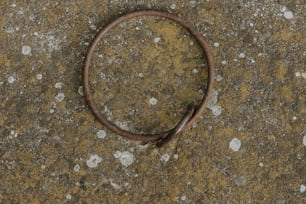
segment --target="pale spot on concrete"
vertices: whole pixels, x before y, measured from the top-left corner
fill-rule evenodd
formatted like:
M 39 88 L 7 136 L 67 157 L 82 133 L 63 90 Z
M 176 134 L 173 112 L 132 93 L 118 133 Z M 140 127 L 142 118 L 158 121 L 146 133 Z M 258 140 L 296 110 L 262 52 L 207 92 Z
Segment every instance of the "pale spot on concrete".
M 218 74 L 216 77 L 216 81 L 218 81 L 218 82 L 222 80 L 223 79 L 221 75 Z
M 25 55 L 29 55 L 31 52 L 31 48 L 28 46 L 26 45 L 22 47 L 22 54 Z
M 208 108 L 213 106 L 217 103 L 218 95 L 219 94 L 218 91 L 214 90 L 213 89 L 212 95 L 208 103 Z
M 79 86 L 78 91 L 78 93 L 80 96 L 84 96 L 84 93 L 83 86 Z
M 156 105 L 157 103 L 157 99 L 153 97 L 149 100 L 149 103 L 152 105 Z
M 74 171 L 78 172 L 80 169 L 80 165 L 78 164 L 77 163 L 74 167 Z
M 63 87 L 63 83 L 62 82 L 58 82 L 55 84 L 55 88 L 60 89 Z
M 114 189 L 119 191 L 119 189 L 120 191 L 122 187 L 118 184 L 113 182 L 114 181 L 110 181 L 110 184 Z
M 184 194 L 182 197 L 181 195 L 181 200 L 184 201 L 186 201 L 187 198 Z
M 303 193 L 306 191 L 306 186 L 302 184 L 300 186 L 300 192 Z
M 67 194 L 66 197 L 67 200 L 71 200 L 72 198 L 73 197 L 69 194 Z
M 305 79 L 306 79 L 306 73 L 296 72 L 295 75 L 297 77 L 301 77 Z
M 90 157 L 86 162 L 87 166 L 90 168 L 94 168 L 98 166 L 98 165 L 102 160 L 103 159 L 96 154 L 91 154 Z
M 174 3 L 170 5 L 170 7 L 172 10 L 176 9 L 176 3 L 175 5 Z
M 301 77 L 301 73 L 300 72 L 296 72 L 295 75 L 297 77 Z
M 156 43 L 160 42 L 161 38 L 159 37 L 155 37 L 154 40 L 155 44 Z
M 286 19 L 291 20 L 289 19 L 293 19 L 294 16 L 292 12 L 288 10 L 284 11 L 283 15 Z
M 236 185 L 241 186 L 245 186 L 247 182 L 247 181 L 245 176 L 234 176 L 234 181 Z
M 239 150 L 241 146 L 241 141 L 237 138 L 233 138 L 230 143 L 229 146 L 233 151 L 239 151 Z
M 208 110 L 209 108 L 212 112 L 214 116 L 218 116 L 221 115 L 222 111 L 222 110 L 221 106 L 215 105 L 217 103 L 218 91 L 213 90 L 212 96 L 211 97 L 208 103 Z
M 58 93 L 58 94 L 55 98 L 57 102 L 62 102 L 64 100 L 65 96 L 65 94 L 63 93 Z
M 244 53 L 240 53 L 239 56 L 239 58 L 245 58 L 245 54 Z
M 120 151 L 116 151 L 113 155 L 114 157 L 118 159 L 119 157 L 120 159 L 121 153 Z
M 163 154 L 160 159 L 160 161 L 165 162 L 167 162 L 170 158 L 169 154 Z
M 199 72 L 198 69 L 193 69 L 192 73 L 193 72 L 195 74 L 197 74 Z
M 8 82 L 11 84 L 15 82 L 17 80 L 12 76 L 11 75 L 8 79 Z
M 42 74 L 37 74 L 36 77 L 37 80 L 42 80 Z
M 99 130 L 97 133 L 97 137 L 101 139 L 104 139 L 106 136 L 107 135 L 105 130 Z
M 210 108 L 214 116 L 218 116 L 221 115 L 222 111 L 222 110 L 221 106 L 214 106 L 210 107 Z
M 123 152 L 122 152 L 119 158 L 119 160 L 123 166 L 124 165 L 126 167 L 130 166 L 134 161 L 134 157 L 133 154 L 129 153 L 131 152 L 125 151 Z
M 192 128 L 197 128 L 198 126 L 198 124 L 196 122 L 192 124 Z

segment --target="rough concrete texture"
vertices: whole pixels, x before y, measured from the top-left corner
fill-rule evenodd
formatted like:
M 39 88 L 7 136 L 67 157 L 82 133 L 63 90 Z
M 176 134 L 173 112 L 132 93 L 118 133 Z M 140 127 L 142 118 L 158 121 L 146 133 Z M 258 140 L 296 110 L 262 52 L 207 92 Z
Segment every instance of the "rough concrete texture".
M 0 1 L 1 18 L 0 47 L 0 203 L 306 203 L 306 176 L 305 83 L 306 78 L 305 61 L 306 57 L 305 16 L 306 5 L 304 0 L 242 1 L 208 0 L 133 1 L 104 0 L 28 1 Z M 82 72 L 83 60 L 90 42 L 100 28 L 112 19 L 124 13 L 145 8 L 151 8 L 176 14 L 189 21 L 207 40 L 212 50 L 216 67 L 216 81 L 213 97 L 203 117 L 190 129 L 160 149 L 124 139 L 106 130 L 91 114 L 82 95 Z M 90 73 L 92 87 L 95 99 L 106 116 L 121 127 L 136 132 L 156 132 L 172 128 L 184 112 L 186 105 L 192 101 L 198 102 L 206 88 L 207 76 L 207 67 L 201 51 L 192 37 L 180 26 L 159 18 L 144 17 L 128 21 L 120 25 L 109 33 L 96 51 Z

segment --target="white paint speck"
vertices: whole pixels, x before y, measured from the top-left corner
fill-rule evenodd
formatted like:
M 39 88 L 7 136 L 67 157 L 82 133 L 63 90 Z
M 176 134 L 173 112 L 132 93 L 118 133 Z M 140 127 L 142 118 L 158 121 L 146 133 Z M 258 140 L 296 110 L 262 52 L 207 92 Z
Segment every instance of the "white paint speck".
M 198 124 L 196 122 L 192 124 L 192 128 L 197 128 L 198 126 Z
M 74 171 L 78 172 L 80 169 L 80 165 L 78 164 L 77 163 L 74 167 Z
M 167 162 L 168 161 L 170 157 L 169 154 L 163 154 L 160 159 L 160 161 L 165 162 Z
M 237 138 L 233 138 L 230 143 L 229 146 L 233 151 L 239 151 L 239 150 L 241 146 L 241 141 Z
M 99 130 L 97 133 L 97 137 L 101 139 L 104 139 L 106 136 L 106 131 L 104 130 Z
M 127 151 L 123 151 L 125 152 L 122 152 L 119 158 L 119 160 L 123 166 L 124 165 L 126 167 L 130 166 L 134 161 L 134 155 Z
M 31 48 L 28 46 L 26 45 L 22 47 L 22 54 L 25 55 L 29 55 L 31 52 Z
M 83 86 L 79 86 L 78 91 L 78 93 L 80 96 L 84 96 L 84 93 Z
M 213 106 L 217 103 L 218 95 L 219 94 L 218 91 L 214 90 L 213 91 L 212 95 L 208 103 L 208 107 L 212 107 Z
M 17 80 L 12 76 L 11 75 L 8 79 L 8 82 L 11 84 L 15 82 Z
M 63 93 L 58 93 L 58 94 L 55 98 L 57 102 L 60 102 L 64 100 L 65 96 L 65 94 Z
M 305 79 L 306 77 L 306 73 L 296 72 L 295 75 L 297 77 L 301 77 Z
M 120 191 L 122 187 L 116 183 L 115 183 L 112 181 L 110 181 L 110 184 L 114 189 L 119 191 L 119 189 Z
M 95 31 L 97 28 L 95 25 L 91 24 L 90 27 L 90 29 Z
M 221 106 L 214 106 L 210 107 L 211 110 L 213 115 L 216 116 L 217 116 L 221 115 L 222 111 L 222 110 Z
M 292 17 L 294 17 L 292 12 L 288 10 L 287 10 L 285 12 L 284 10 L 283 16 L 287 19 L 289 20 L 294 18 Z
M 306 191 L 306 186 L 302 184 L 300 186 L 300 192 L 303 193 Z
M 15 138 L 18 136 L 18 133 L 13 130 L 11 130 L 10 133 L 10 138 L 16 137 Z
M 247 182 L 247 180 L 245 176 L 234 176 L 234 181 L 236 185 L 241 186 L 245 186 Z
M 91 154 L 90 157 L 86 162 L 87 166 L 90 168 L 94 168 L 98 166 L 98 165 L 102 160 L 103 159 L 96 154 Z
M 174 3 L 170 5 L 170 7 L 172 10 L 176 9 L 176 3 L 175 5 Z
M 71 200 L 72 196 L 69 194 L 67 194 L 66 197 L 66 199 Z
M 174 159 L 178 159 L 179 155 L 178 154 L 174 154 L 173 157 Z
M 157 103 L 157 99 L 153 97 L 151 99 L 150 97 L 149 103 L 152 105 L 156 105 Z
M 62 82 L 58 82 L 55 84 L 55 88 L 60 89 L 62 88 L 63 84 Z
M 160 42 L 161 38 L 159 37 L 155 37 L 154 40 L 155 44 L 156 43 Z
M 15 32 L 14 28 L 12 27 L 8 27 L 5 31 L 6 33 L 11 34 Z
M 216 77 L 216 81 L 218 81 L 218 82 L 222 80 L 223 79 L 221 75 L 218 74 Z
M 306 148 L 306 135 L 304 135 L 303 140 L 303 144 Z
M 245 54 L 244 53 L 240 53 L 239 56 L 239 58 L 245 58 Z
M 284 6 L 282 6 L 280 9 L 281 12 L 284 12 L 288 9 Z
M 118 159 L 119 157 L 120 159 L 121 153 L 120 151 L 116 151 L 113 155 L 114 157 Z
M 198 69 L 193 69 L 192 73 L 193 72 L 195 74 L 197 74 L 199 72 Z
M 259 164 L 260 167 L 263 167 L 264 165 L 261 161 Z
M 215 105 L 217 103 L 218 91 L 213 90 L 212 96 L 211 97 L 208 103 L 208 110 L 209 108 L 212 112 L 214 116 L 218 116 L 221 115 L 222 111 L 222 110 L 221 106 Z
M 214 46 L 217 47 L 219 47 L 220 44 L 218 42 L 214 42 Z
M 42 74 L 37 74 L 36 77 L 37 80 L 41 80 L 42 78 Z
M 256 61 L 252 58 L 249 59 L 252 64 L 254 64 Z

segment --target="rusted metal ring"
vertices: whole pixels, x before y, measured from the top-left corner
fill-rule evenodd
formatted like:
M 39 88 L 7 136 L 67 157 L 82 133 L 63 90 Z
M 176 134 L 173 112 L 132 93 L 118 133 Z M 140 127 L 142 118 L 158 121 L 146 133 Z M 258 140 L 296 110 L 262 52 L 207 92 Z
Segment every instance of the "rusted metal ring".
M 208 43 L 204 40 L 203 36 L 194 29 L 189 23 L 182 19 L 172 14 L 164 12 L 152 10 L 143 10 L 141 11 L 135 11 L 124 15 L 116 19 L 110 23 L 100 30 L 90 45 L 86 56 L 84 65 L 83 76 L 84 95 L 87 103 L 92 112 L 95 116 L 106 128 L 114 133 L 126 138 L 146 142 L 153 142 L 157 144 L 157 146 L 161 146 L 170 140 L 174 136 L 181 133 L 184 130 L 190 127 L 201 115 L 204 111 L 207 105 L 212 92 L 214 79 L 214 67 L 212 58 L 212 54 L 210 53 Z M 122 22 L 132 18 L 138 17 L 141 16 L 150 16 L 161 17 L 166 19 L 171 20 L 187 29 L 190 33 L 197 41 L 202 48 L 204 52 L 207 63 L 208 69 L 208 76 L 207 89 L 200 103 L 197 107 L 192 104 L 188 106 L 187 111 L 181 120 L 177 124 L 174 128 L 162 133 L 154 134 L 136 134 L 122 129 L 117 126 L 113 123 L 107 120 L 105 116 L 99 111 L 94 101 L 90 90 L 89 81 L 89 69 L 92 56 L 95 49 L 99 42 L 108 31 L 115 26 Z

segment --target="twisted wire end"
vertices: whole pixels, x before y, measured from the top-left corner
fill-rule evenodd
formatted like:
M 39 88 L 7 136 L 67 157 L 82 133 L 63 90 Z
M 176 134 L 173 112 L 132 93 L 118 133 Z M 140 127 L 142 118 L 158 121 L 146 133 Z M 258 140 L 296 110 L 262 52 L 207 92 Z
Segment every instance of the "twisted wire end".
M 164 137 L 163 137 L 160 139 L 155 143 L 157 147 L 161 147 L 167 143 L 176 135 L 180 134 L 185 127 L 191 119 L 192 118 L 196 108 L 195 109 L 195 105 L 193 103 L 188 105 L 187 110 L 180 122 L 176 125 L 174 129 Z

